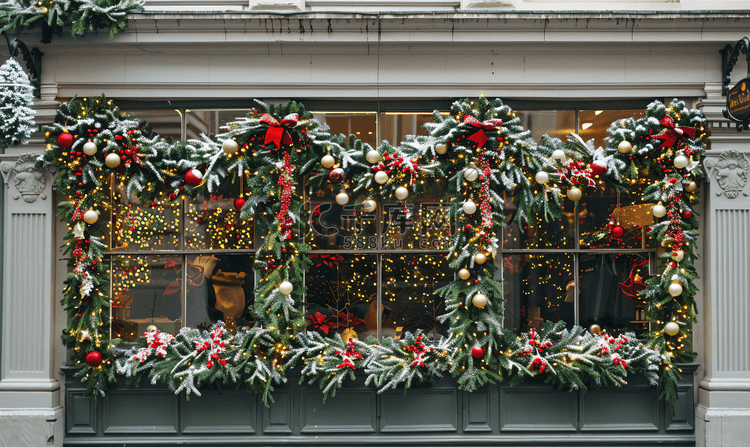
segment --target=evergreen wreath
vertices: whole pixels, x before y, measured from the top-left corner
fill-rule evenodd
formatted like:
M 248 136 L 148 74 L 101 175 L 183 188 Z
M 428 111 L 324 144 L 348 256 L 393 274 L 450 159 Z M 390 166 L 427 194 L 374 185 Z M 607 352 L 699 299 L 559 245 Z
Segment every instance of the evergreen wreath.
M 62 338 L 77 365 L 87 365 L 77 374 L 89 383 L 87 390 L 102 394 L 118 372 L 134 383 L 147 373 L 153 382 L 165 381 L 173 391 L 200 394 L 200 386 L 218 381 L 246 386 L 272 400 L 273 385 L 284 382 L 289 368 L 301 367 L 302 378 L 332 394 L 358 370 L 381 391 L 452 374 L 463 390 L 472 391 L 485 384 L 507 379 L 511 386 L 536 375 L 560 389 L 584 390 L 609 384 L 622 385 L 628 372 L 640 373 L 661 386 L 663 397 L 674 403 L 678 373 L 672 362 L 690 361 L 695 354 L 687 350 L 695 316 L 695 252 L 698 224 L 691 207 L 698 201 L 696 184 L 706 178 L 702 165 L 706 118 L 677 99 L 667 106 L 657 101 L 648 106 L 645 118 L 619 120 L 611 125 L 605 147 L 596 148 L 573 133 L 566 142 L 546 137 L 537 145 L 513 111 L 499 100 L 455 101 L 449 116 L 435 112 L 426 136 L 410 136 L 398 147 L 385 143 L 376 149 L 352 136 L 332 135 L 301 104 L 273 105 L 261 103 L 246 117 L 229 124 L 227 134 L 174 143 L 148 133 L 146 125 L 121 113 L 105 96 L 73 100 L 59 106 L 56 123 L 47 129 L 48 149 L 39 159 L 39 166 L 56 166 L 55 188 L 70 198 L 59 205 L 59 216 L 68 226 L 65 248 L 70 269 L 62 302 L 68 313 L 68 325 Z M 449 336 L 430 342 L 419 332 L 394 339 L 343 340 L 304 330 L 302 274 L 311 266 L 304 241 L 306 216 L 299 193 L 303 176 L 310 191 L 332 186 L 354 193 L 355 206 L 365 206 L 369 200 L 394 196 L 401 200 L 426 188 L 432 178 L 447 179 L 451 215 L 455 223 L 446 257 L 459 278 L 435 292 L 446 301 L 446 313 L 440 318 L 450 326 Z M 258 279 L 252 313 L 258 323 L 248 330 L 229 331 L 221 321 L 205 332 L 185 327 L 175 336 L 151 329 L 135 347 L 108 338 L 109 307 L 108 274 L 102 262 L 106 224 L 97 220 L 111 185 L 145 203 L 168 203 L 184 196 L 216 193 L 223 185 L 240 181 L 247 187 L 240 213 L 242 219 L 255 218 L 263 240 L 254 260 Z M 657 180 L 645 190 L 645 200 L 661 202 L 652 210 L 657 217 L 668 217 L 650 227 L 649 242 L 665 246 L 663 274 L 650 278 L 641 294 L 649 303 L 647 316 L 655 330 L 640 342 L 632 333 L 616 337 L 550 322 L 519 336 L 502 327 L 502 286 L 494 277 L 498 234 L 503 221 L 503 197 L 513 197 L 516 222 L 531 225 L 560 218 L 563 199 L 579 200 L 585 189 L 602 182 L 625 191 L 645 171 Z

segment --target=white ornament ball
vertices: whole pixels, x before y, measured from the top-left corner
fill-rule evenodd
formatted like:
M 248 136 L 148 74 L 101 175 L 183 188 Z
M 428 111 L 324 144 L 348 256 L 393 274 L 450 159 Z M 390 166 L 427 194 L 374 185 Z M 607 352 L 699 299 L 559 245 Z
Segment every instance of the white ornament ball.
M 671 296 L 676 297 L 681 295 L 683 291 L 683 290 L 682 286 L 678 283 L 677 282 L 673 282 L 668 288 L 668 292 Z
M 228 139 L 223 141 L 222 146 L 223 151 L 228 155 L 234 154 L 235 153 L 239 150 L 239 146 L 237 142 L 232 139 Z
M 667 211 L 665 207 L 660 203 L 659 203 L 653 207 L 652 210 L 653 215 L 658 218 L 664 217 L 667 213 Z
M 478 293 L 472 298 L 472 302 L 475 307 L 482 309 L 486 306 L 487 302 L 488 301 L 486 296 L 482 293 Z
M 671 277 L 672 282 L 673 281 L 679 281 L 679 275 L 675 274 Z
M 92 225 L 97 222 L 99 215 L 98 211 L 93 210 L 89 210 L 84 213 L 84 214 L 83 218 L 84 222 L 90 225 Z
M 387 183 L 389 179 L 388 174 L 383 171 L 377 171 L 374 176 L 374 178 L 375 182 L 379 184 L 383 184 Z
M 679 250 L 672 253 L 672 259 L 677 262 L 679 263 L 680 262 L 684 259 L 684 251 L 680 250 Z
M 369 163 L 374 164 L 380 161 L 381 157 L 378 151 L 374 149 L 372 149 L 366 153 L 366 159 Z
M 554 160 L 565 161 L 566 157 L 566 156 L 563 150 L 558 149 L 552 152 L 551 158 Z
M 367 212 L 372 212 L 376 210 L 377 204 L 374 200 L 370 199 L 364 201 L 362 205 L 363 209 Z
M 632 144 L 628 141 L 624 140 L 619 143 L 618 147 L 618 151 L 622 154 L 626 154 L 631 153 L 633 149 Z
M 435 145 L 435 151 L 436 153 L 441 155 L 446 153 L 447 151 L 447 144 L 445 143 L 439 143 Z
M 680 152 L 674 159 L 673 163 L 676 169 L 682 169 L 688 166 L 689 162 L 688 158 L 682 153 Z
M 336 162 L 334 157 L 329 154 L 323 156 L 320 162 L 323 167 L 327 169 L 332 168 L 335 164 Z
M 465 169 L 464 172 L 464 178 L 468 181 L 472 182 L 478 179 L 480 174 L 478 169 L 471 165 Z
M 469 270 L 464 268 L 463 268 L 459 270 L 458 275 L 461 280 L 467 280 L 470 276 L 471 275 Z
M 98 149 L 95 143 L 89 141 L 83 145 L 83 152 L 87 155 L 91 156 L 95 154 L 97 154 L 96 153 Z
M 470 215 L 476 212 L 477 208 L 476 204 L 471 200 L 467 200 L 469 201 L 464 202 L 462 206 L 462 209 L 465 214 L 469 214 Z
M 485 254 L 481 253 L 477 253 L 474 258 L 475 263 L 480 265 L 484 264 L 487 260 L 487 256 Z
M 340 205 L 345 205 L 348 203 L 349 199 L 349 195 L 345 192 L 340 192 L 335 198 L 336 203 Z
M 580 189 L 576 187 L 572 187 L 574 188 L 569 189 L 567 193 L 567 197 L 571 200 L 573 201 L 577 201 L 581 199 L 582 195 L 582 193 Z
M 105 164 L 108 168 L 113 169 L 117 168 L 120 164 L 121 163 L 121 159 L 119 155 L 115 153 L 109 153 L 105 158 Z
M 293 286 L 291 282 L 285 280 L 280 284 L 278 288 L 281 294 L 287 296 L 292 293 L 293 289 Z
M 405 200 L 408 196 L 409 192 L 407 188 L 402 186 L 399 186 L 395 191 L 395 195 L 398 200 Z
M 664 327 L 664 332 L 670 336 L 674 336 L 678 334 L 680 330 L 680 329 L 679 325 L 675 322 L 673 321 L 669 321 L 671 322 L 666 323 Z
M 540 184 L 546 184 L 549 180 L 549 174 L 544 171 L 540 171 L 536 173 L 535 178 L 536 182 Z

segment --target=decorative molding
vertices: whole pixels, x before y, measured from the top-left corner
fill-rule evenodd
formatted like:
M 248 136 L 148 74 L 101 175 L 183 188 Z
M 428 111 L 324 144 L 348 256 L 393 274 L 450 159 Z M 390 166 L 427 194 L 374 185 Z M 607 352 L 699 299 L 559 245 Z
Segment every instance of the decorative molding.
M 13 173 L 13 182 L 18 192 L 13 197 L 16 201 L 22 197 L 28 203 L 34 203 L 40 196 L 42 200 L 46 200 L 47 196 L 44 192 L 47 181 L 47 177 L 43 171 L 36 169 L 35 165 L 38 155 L 33 153 L 26 153 L 19 156 L 14 165 L 7 163 L 3 163 L 0 167 L 6 185 L 10 180 Z
M 736 198 L 741 194 L 747 197 L 749 194 L 743 191 L 747 183 L 748 172 L 750 171 L 750 160 L 741 152 L 734 150 L 729 150 L 721 153 L 717 161 L 711 158 L 706 159 L 705 164 L 710 176 L 716 170 L 716 179 L 718 184 L 722 191 L 717 191 L 716 195 L 719 196 L 723 194 L 728 198 L 732 199 Z

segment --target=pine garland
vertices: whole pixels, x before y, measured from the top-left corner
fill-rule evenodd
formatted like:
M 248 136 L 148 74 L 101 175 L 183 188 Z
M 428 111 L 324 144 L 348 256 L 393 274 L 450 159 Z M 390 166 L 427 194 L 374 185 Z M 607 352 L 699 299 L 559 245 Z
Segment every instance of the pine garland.
M 199 394 L 200 386 L 218 381 L 245 385 L 270 400 L 273 385 L 286 381 L 286 370 L 299 364 L 304 379 L 332 394 L 359 369 L 380 392 L 452 374 L 462 389 L 472 391 L 485 384 L 507 379 L 512 385 L 537 374 L 558 388 L 570 390 L 625 383 L 627 371 L 644 374 L 652 383 L 660 379 L 665 399 L 674 402 L 677 376 L 671 362 L 691 360 L 694 354 L 686 350 L 695 316 L 695 244 L 698 222 L 689 207 L 698 201 L 693 186 L 705 178 L 702 166 L 705 117 L 680 102 L 650 104 L 646 118 L 614 122 L 605 148 L 598 148 L 573 133 L 566 142 L 549 138 L 536 145 L 511 109 L 498 100 L 457 101 L 447 117 L 435 112 L 427 136 L 409 137 L 398 147 L 383 142 L 376 150 L 352 136 L 333 136 L 299 104 L 269 105 L 262 103 L 246 117 L 228 125 L 228 133 L 173 144 L 158 136 L 147 136 L 144 125 L 123 114 L 104 97 L 74 100 L 60 106 L 57 123 L 48 129 L 48 149 L 38 163 L 58 167 L 54 187 L 71 198 L 60 205 L 60 218 L 68 224 L 65 253 L 72 253 L 63 301 L 70 322 L 62 337 L 77 364 L 89 364 L 80 374 L 100 394 L 117 372 L 136 382 L 146 372 L 153 382 L 166 381 L 173 391 Z M 304 240 L 308 217 L 303 208 L 300 180 L 305 176 L 310 192 L 328 187 L 352 193 L 357 206 L 365 200 L 415 194 L 425 190 L 434 177 L 448 180 L 447 199 L 456 228 L 450 235 L 447 258 L 459 279 L 435 292 L 445 300 L 449 335 L 433 343 L 420 334 L 405 333 L 401 340 L 342 340 L 303 330 L 303 275 L 310 265 Z M 662 179 L 646 188 L 643 199 L 666 202 L 668 220 L 651 226 L 651 244 L 662 243 L 672 250 L 662 256 L 667 261 L 663 274 L 650 280 L 642 293 L 650 304 L 648 316 L 656 329 L 644 344 L 627 334 L 617 338 L 549 322 L 521 337 L 502 328 L 503 304 L 502 285 L 495 279 L 498 238 L 504 217 L 504 197 L 512 197 L 516 211 L 511 218 L 523 225 L 559 219 L 565 190 L 596 187 L 599 180 L 622 190 L 646 171 Z M 239 182 L 246 186 L 240 218 L 256 220 L 256 231 L 263 236 L 253 264 L 259 276 L 252 313 L 257 322 L 248 332 L 218 323 L 208 333 L 185 328 L 175 337 L 151 330 L 138 346 L 123 347 L 108 338 L 108 275 L 102 263 L 106 223 L 86 220 L 85 211 L 102 211 L 110 187 L 153 205 L 216 192 L 224 185 Z M 679 334 L 667 336 L 665 322 L 678 323 Z M 320 166 L 323 155 L 333 156 L 332 166 Z

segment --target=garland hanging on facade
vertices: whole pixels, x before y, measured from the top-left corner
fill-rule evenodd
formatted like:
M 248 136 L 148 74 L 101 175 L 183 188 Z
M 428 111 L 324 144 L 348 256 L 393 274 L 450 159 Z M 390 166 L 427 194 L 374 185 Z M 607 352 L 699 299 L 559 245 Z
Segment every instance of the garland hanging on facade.
M 619 120 L 610 127 L 606 147 L 600 149 L 572 134 L 567 142 L 548 138 L 536 145 L 511 109 L 498 100 L 457 101 L 448 116 L 435 113 L 427 136 L 408 137 L 398 148 L 386 143 L 375 149 L 351 136 L 332 136 L 300 104 L 268 105 L 262 103 L 245 118 L 230 124 L 228 134 L 172 144 L 159 136 L 147 137 L 141 122 L 124 116 L 104 96 L 62 104 L 55 124 L 48 129 L 48 147 L 39 164 L 58 167 L 54 188 L 70 197 L 60 205 L 60 217 L 68 226 L 65 251 L 71 257 L 63 302 L 69 317 L 63 340 L 77 364 L 88 365 L 79 373 L 93 390 L 102 393 L 118 371 L 134 380 L 147 373 L 153 381 L 166 381 L 175 392 L 199 393 L 199 386 L 216 381 L 243 383 L 268 399 L 275 384 L 285 381 L 285 370 L 299 365 L 305 378 L 332 393 L 359 369 L 380 391 L 449 374 L 456 377 L 462 389 L 471 391 L 484 384 L 506 379 L 513 385 L 527 377 L 540 376 L 561 389 L 578 389 L 622 383 L 628 371 L 644 373 L 654 384 L 659 376 L 667 400 L 676 399 L 676 373 L 671 363 L 691 360 L 695 354 L 686 350 L 695 318 L 695 242 L 698 224 L 691 207 L 697 202 L 696 184 L 706 177 L 701 165 L 705 117 L 676 100 L 667 107 L 657 101 L 649 105 L 645 118 Z M 446 256 L 458 279 L 435 292 L 445 299 L 449 336 L 429 343 L 421 333 L 405 335 L 401 340 L 343 340 L 304 332 L 303 275 L 310 265 L 303 230 L 309 217 L 303 210 L 300 180 L 303 176 L 310 191 L 332 186 L 344 203 L 352 199 L 365 212 L 373 212 L 376 199 L 395 196 L 399 201 L 425 189 L 432 178 L 447 179 L 450 211 L 455 226 Z M 226 184 L 242 181 L 248 192 L 234 201 L 242 219 L 254 218 L 263 240 L 254 260 L 258 279 L 252 313 L 257 323 L 251 330 L 228 331 L 221 322 L 208 332 L 185 328 L 175 337 L 154 330 L 145 334 L 145 344 L 130 348 L 108 338 L 109 307 L 108 288 L 109 276 L 102 262 L 106 224 L 98 217 L 113 190 L 146 203 L 168 203 L 182 196 L 210 195 Z M 644 200 L 658 202 L 652 211 L 657 218 L 669 217 L 650 227 L 650 241 L 666 247 L 664 273 L 648 280 L 640 294 L 649 301 L 648 318 L 655 329 L 643 343 L 630 334 L 616 338 L 550 322 L 519 337 L 502 327 L 503 304 L 502 285 L 495 279 L 498 238 L 503 219 L 503 197 L 511 197 L 517 210 L 512 218 L 523 225 L 559 219 L 564 198 L 577 201 L 599 181 L 624 190 L 645 172 L 658 179 L 644 191 Z

